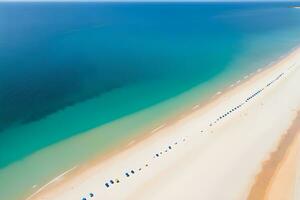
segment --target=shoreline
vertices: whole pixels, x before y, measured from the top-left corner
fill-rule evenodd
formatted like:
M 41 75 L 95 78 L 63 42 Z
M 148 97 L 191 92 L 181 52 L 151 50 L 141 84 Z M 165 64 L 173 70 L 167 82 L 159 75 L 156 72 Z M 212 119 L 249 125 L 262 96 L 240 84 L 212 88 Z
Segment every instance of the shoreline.
M 66 176 L 52 187 L 46 188 L 47 190 L 41 192 L 29 199 L 35 199 L 44 194 L 52 191 L 55 191 L 59 186 L 72 184 L 79 177 L 75 178 L 73 176 L 89 176 L 97 171 L 92 168 L 96 168 L 102 165 L 102 163 L 108 160 L 112 157 L 115 157 L 121 152 L 129 150 L 134 146 L 139 145 L 144 142 L 150 138 L 155 136 L 159 134 L 161 136 L 165 133 L 170 134 L 165 130 L 171 127 L 175 124 L 180 123 L 183 121 L 189 121 L 187 120 L 200 112 L 204 113 L 212 107 L 222 102 L 222 99 L 228 97 L 232 93 L 233 93 L 240 88 L 245 87 L 245 85 L 250 84 L 255 81 L 257 81 L 252 79 L 260 79 L 266 74 L 271 73 L 268 71 L 272 71 L 276 70 L 276 66 L 280 68 L 280 63 L 285 61 L 289 57 L 299 50 L 298 49 L 291 52 L 289 52 L 287 57 L 281 58 L 273 65 L 264 67 L 262 70 L 258 70 L 254 75 L 247 75 L 246 74 L 247 78 L 242 78 L 234 84 L 234 86 L 225 87 L 225 89 L 215 95 L 206 102 L 204 102 L 201 104 L 194 105 L 190 110 L 185 112 L 176 118 L 169 121 L 164 124 L 163 127 L 159 127 L 155 128 L 149 133 L 142 134 L 132 141 L 128 141 L 121 147 L 110 152 L 100 158 L 95 160 L 84 166 L 76 169 Z
M 244 83 L 259 75 L 259 73 L 272 67 L 272 64 L 279 62 L 281 60 L 285 57 L 281 57 L 276 61 L 272 61 L 272 63 L 270 66 L 269 64 L 264 67 L 257 70 L 246 75 L 247 78 L 242 77 L 242 78 L 234 82 L 206 100 L 193 106 L 192 108 L 183 112 L 177 116 L 169 119 L 150 131 L 146 131 L 146 132 L 137 136 L 132 140 L 126 140 L 119 145 L 121 147 L 111 149 L 103 155 L 101 155 L 97 158 L 89 161 L 89 162 L 79 166 L 75 166 L 68 170 L 67 170 L 54 178 L 50 181 L 25 199 L 25 200 L 29 200 L 37 198 L 35 196 L 39 194 L 45 192 L 42 190 L 46 189 L 49 191 L 51 191 L 62 184 L 68 183 L 78 174 L 83 174 L 87 172 L 91 168 L 92 168 L 100 163 L 104 162 L 110 158 L 138 143 L 143 141 L 157 133 L 156 132 L 173 124 L 179 121 L 183 118 L 196 112 L 200 109 L 202 109 L 210 104 L 215 103 L 212 101 L 217 101 L 223 95 L 234 89 Z M 294 50 L 290 50 L 292 51 L 287 53 L 289 54 Z M 63 178 L 64 180 L 60 179 Z

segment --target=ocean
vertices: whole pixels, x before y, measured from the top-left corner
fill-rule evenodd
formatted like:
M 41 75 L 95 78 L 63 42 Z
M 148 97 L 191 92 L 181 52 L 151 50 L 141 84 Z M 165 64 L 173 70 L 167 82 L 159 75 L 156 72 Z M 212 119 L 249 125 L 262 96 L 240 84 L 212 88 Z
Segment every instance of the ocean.
M 288 8 L 295 3 L 288 3 L 0 3 L 0 196 L 5 199 L 16 200 L 26 197 L 63 172 L 75 166 L 80 166 L 129 140 L 148 132 L 166 121 L 175 117 L 197 104 L 207 100 L 216 93 L 247 74 L 267 65 L 300 44 L 300 9 Z

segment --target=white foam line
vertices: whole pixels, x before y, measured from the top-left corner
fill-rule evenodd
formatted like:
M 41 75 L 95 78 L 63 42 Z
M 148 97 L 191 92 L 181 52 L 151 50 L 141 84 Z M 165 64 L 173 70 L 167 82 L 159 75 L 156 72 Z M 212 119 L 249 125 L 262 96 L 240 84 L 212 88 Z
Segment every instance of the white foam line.
M 259 69 L 258 68 L 256 72 L 258 73 L 259 72 L 263 70 L 260 68 Z
M 135 140 L 130 141 L 127 145 L 128 146 L 129 146 L 135 143 Z
M 221 94 L 220 90 L 219 92 L 218 92 L 214 95 L 211 97 L 213 98 Z
M 242 81 L 239 80 L 235 83 L 238 84 Z
M 193 106 L 192 110 L 193 108 L 193 110 L 199 107 L 198 103 L 197 105 Z
M 246 79 L 250 76 L 247 75 L 243 77 L 245 78 L 243 79 Z
M 53 179 L 49 182 L 43 186 L 34 193 L 25 199 L 25 200 L 29 200 L 30 199 L 40 192 L 48 186 L 53 183 L 57 181 L 63 177 L 65 175 L 76 168 L 78 167 L 76 166 L 74 166 L 74 167 L 64 172 L 58 176 Z
M 161 129 L 165 126 L 165 124 L 161 124 L 163 125 L 159 126 L 151 131 L 151 133 L 153 133 Z

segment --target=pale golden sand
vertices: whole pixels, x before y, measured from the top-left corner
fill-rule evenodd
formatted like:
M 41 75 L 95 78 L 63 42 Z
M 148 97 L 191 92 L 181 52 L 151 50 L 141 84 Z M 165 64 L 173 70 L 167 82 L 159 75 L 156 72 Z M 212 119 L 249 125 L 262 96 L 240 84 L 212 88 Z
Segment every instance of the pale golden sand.
M 250 200 L 290 200 L 294 199 L 294 194 L 296 179 L 297 162 L 299 157 L 300 143 L 300 115 L 299 113 L 296 119 L 293 124 L 287 132 L 282 138 L 276 150 L 270 154 L 270 158 L 263 163 L 262 169 L 256 178 L 255 183 L 252 187 L 247 199 Z

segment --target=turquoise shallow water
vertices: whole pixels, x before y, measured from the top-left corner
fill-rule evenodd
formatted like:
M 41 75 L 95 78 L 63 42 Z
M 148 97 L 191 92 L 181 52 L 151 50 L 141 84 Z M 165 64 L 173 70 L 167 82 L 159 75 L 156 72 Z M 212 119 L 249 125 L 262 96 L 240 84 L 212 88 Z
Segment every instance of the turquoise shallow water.
M 209 4 L 200 3 L 188 4 L 141 4 L 51 3 L 7 4 L 1 3 L 0 8 L 0 76 L 0 178 L 1 196 L 7 199 L 18 199 L 29 194 L 62 172 L 91 159 L 124 141 L 148 130 L 197 103 L 204 100 L 233 81 L 269 63 L 299 44 L 300 24 L 300 11 L 288 8 L 288 4 L 277 3 Z M 37 188 L 32 188 L 37 183 Z

